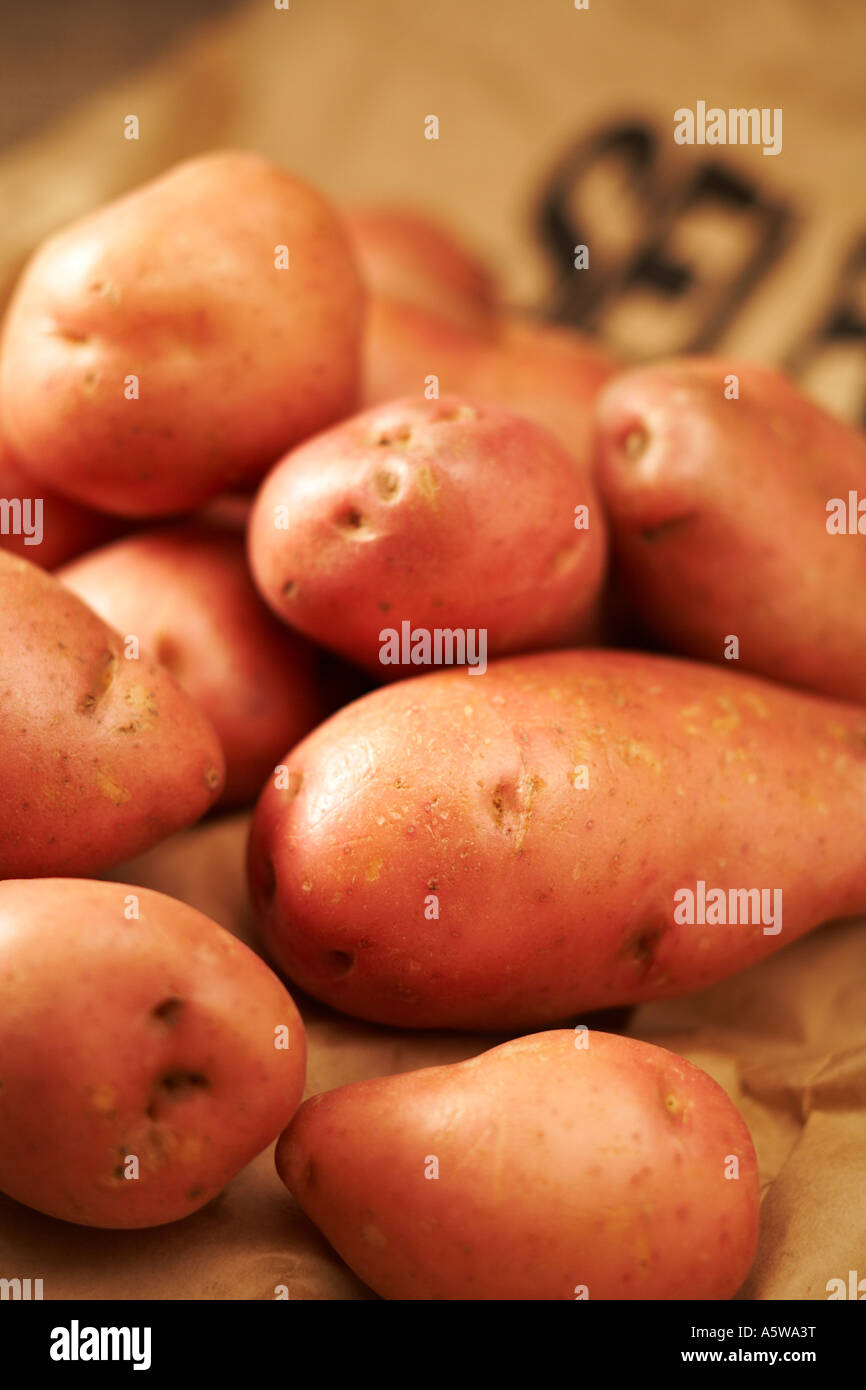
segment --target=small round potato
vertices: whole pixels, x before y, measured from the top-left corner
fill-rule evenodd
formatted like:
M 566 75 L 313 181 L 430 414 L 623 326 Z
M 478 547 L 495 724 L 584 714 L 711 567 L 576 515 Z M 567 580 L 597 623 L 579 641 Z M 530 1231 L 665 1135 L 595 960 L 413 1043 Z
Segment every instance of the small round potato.
M 52 879 L 0 883 L 0 1190 L 35 1209 L 82 1225 L 118 1228 L 153 1226 L 180 1219 L 208 1202 L 287 1125 L 302 1097 L 305 1073 L 305 1036 L 300 1016 L 282 983 L 253 952 L 203 914 L 160 893 L 115 883 Z
M 498 408 L 456 397 L 439 400 L 408 399 L 368 411 L 315 438 L 288 455 L 268 476 L 253 507 L 249 535 L 250 562 L 258 587 L 275 612 L 302 632 L 386 679 L 418 672 L 418 663 L 470 664 L 482 668 L 486 656 L 577 643 L 591 630 L 605 568 L 606 525 L 590 479 L 553 435 L 540 426 Z M 413 657 L 403 638 L 414 631 L 431 634 L 429 652 L 418 646 Z M 435 631 L 453 634 L 433 646 Z

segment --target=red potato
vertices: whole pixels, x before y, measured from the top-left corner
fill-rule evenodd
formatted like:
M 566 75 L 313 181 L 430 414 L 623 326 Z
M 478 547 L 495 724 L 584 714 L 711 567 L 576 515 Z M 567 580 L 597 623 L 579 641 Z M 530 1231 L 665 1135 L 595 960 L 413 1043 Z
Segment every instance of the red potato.
M 50 879 L 0 883 L 0 1191 L 38 1210 L 81 1225 L 117 1228 L 153 1226 L 177 1220 L 207 1204 L 289 1122 L 303 1095 L 306 1039 L 300 1016 L 284 986 L 252 951 L 200 912 L 162 894 L 127 885 L 79 880 Z
M 259 590 L 276 613 L 304 633 L 384 678 L 417 672 L 410 662 L 401 664 L 403 631 L 461 631 L 469 664 L 482 670 L 486 656 L 576 642 L 587 636 L 595 615 L 605 567 L 605 521 L 588 477 L 548 430 L 499 409 L 455 397 L 429 401 L 419 398 L 394 402 L 355 417 L 295 449 L 269 474 L 256 500 L 249 527 L 250 565 Z M 456 645 L 451 660 L 462 664 Z
M 499 405 L 549 428 L 581 464 L 591 460 L 593 411 L 596 395 L 615 370 L 616 363 L 601 347 L 574 331 L 512 316 L 505 318 L 492 337 L 458 328 L 441 314 L 379 295 L 371 298 L 365 344 L 365 401 L 371 405 L 427 391 L 431 375 L 437 377 L 439 395 L 458 394 Z
M 84 551 L 109 540 L 118 530 L 117 520 L 84 507 L 46 489 L 23 473 L 0 433 L 0 549 L 11 552 L 49 571 Z
M 748 1128 L 723 1090 L 699 1068 L 659 1047 L 607 1033 L 555 1031 L 518 1039 L 464 1062 L 354 1083 L 313 1097 L 302 1106 L 277 1146 L 277 1170 L 303 1209 L 357 1274 L 385 1298 L 418 1300 L 728 1299 L 748 1274 L 758 1235 L 759 1192 L 756 1159 Z
M 733 637 L 738 638 L 740 667 L 784 682 L 850 701 L 866 703 L 866 437 L 808 402 L 782 374 L 770 368 L 711 359 L 686 359 L 627 372 L 608 387 L 599 404 L 598 478 L 611 518 L 620 572 L 640 617 L 675 651 L 709 660 L 724 662 Z M 850 493 L 855 493 L 861 508 L 860 533 L 828 534 L 828 502 L 839 498 L 848 514 Z M 724 391 L 732 373 L 739 378 L 739 399 L 727 399 Z
M 26 268 L 9 309 L 0 365 L 0 405 L 13 447 L 29 472 L 53 488 L 89 505 L 126 516 L 159 516 L 191 508 L 224 490 L 255 482 L 287 448 L 352 411 L 357 399 L 363 294 L 347 235 L 336 213 L 318 193 L 254 154 L 224 151 L 189 161 L 46 241 Z
M 392 1026 L 491 1029 L 537 1028 L 586 1011 L 698 990 L 753 963 L 823 921 L 866 911 L 866 711 L 724 670 L 661 657 L 604 650 L 533 655 L 492 663 L 482 679 L 461 671 L 439 672 L 379 689 L 335 715 L 290 753 L 283 778 L 266 786 L 255 814 L 249 850 L 251 891 L 264 941 L 281 968 L 307 991 L 346 1013 Z M 718 898 L 707 911 L 699 884 L 732 905 L 730 922 L 719 921 Z
M 483 332 L 492 327 L 499 308 L 496 282 L 488 267 L 448 230 L 430 217 L 406 208 L 372 205 L 343 210 L 365 284 L 376 293 L 429 309 L 459 325 Z
M 60 571 L 57 577 L 125 638 L 137 637 L 142 654 L 159 662 L 208 716 L 220 740 L 227 762 L 223 804 L 241 804 L 254 799 L 279 757 L 317 723 L 323 711 L 316 687 L 315 656 L 312 647 L 273 619 L 257 595 L 245 563 L 243 536 L 228 530 L 185 524 L 145 531 L 85 556 Z
M 0 764 L 3 770 L 0 803 L 0 878 L 93 873 L 138 853 L 199 818 L 219 796 L 224 780 L 223 754 L 208 719 L 163 669 L 148 659 L 127 660 L 121 638 L 61 584 L 34 565 L 0 551 Z

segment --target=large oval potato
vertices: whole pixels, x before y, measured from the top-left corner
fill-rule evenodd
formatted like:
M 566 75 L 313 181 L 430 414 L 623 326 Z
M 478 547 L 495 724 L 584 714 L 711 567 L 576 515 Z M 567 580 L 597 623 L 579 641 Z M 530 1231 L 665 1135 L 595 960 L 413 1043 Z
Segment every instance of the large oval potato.
M 482 331 L 492 327 L 498 311 L 498 292 L 494 277 L 484 262 L 435 219 L 403 206 L 356 205 L 343 212 L 365 284 L 375 293 L 429 308 L 462 326 Z
M 303 1105 L 277 1146 L 277 1169 L 299 1203 L 354 1271 L 381 1295 L 394 1299 L 678 1299 L 730 1299 L 747 1275 L 757 1239 L 759 1198 L 756 1158 L 747 1127 L 724 1091 L 699 1068 L 657 1046 L 605 1033 L 557 1031 L 516 1039 L 466 1062 L 362 1081 L 313 1097 Z
M 258 587 L 276 613 L 303 632 L 383 677 L 417 673 L 403 631 L 463 633 L 466 651 L 442 647 L 445 664 L 481 664 L 488 656 L 574 643 L 587 637 L 595 614 L 604 571 L 606 536 L 604 519 L 590 479 L 552 434 L 535 424 L 497 408 L 456 397 L 439 400 L 408 399 L 365 412 L 300 446 L 267 475 L 249 521 L 250 564 Z
M 0 883 L 0 1191 L 38 1210 L 80 1224 L 115 1228 L 151 1226 L 177 1220 L 204 1205 L 287 1125 L 301 1098 L 306 1071 L 303 1022 L 284 986 L 253 952 L 200 912 L 163 894 L 115 883 L 54 879 Z
M 823 412 L 776 369 L 715 359 L 683 359 L 629 371 L 610 385 L 599 402 L 599 481 L 613 524 L 619 571 L 643 620 L 675 650 L 707 660 L 726 661 L 736 637 L 741 668 L 842 699 L 866 703 L 866 436 Z M 836 521 L 827 506 L 837 500 L 845 530 L 827 530 Z M 729 398 L 734 376 L 738 382 L 738 398 Z M 855 498 L 852 531 L 849 496 Z
M 163 669 L 149 659 L 127 660 L 121 637 L 51 576 L 19 558 L 0 551 L 0 762 L 3 788 L 0 798 L 0 878 L 92 873 L 138 853 L 199 818 L 219 796 L 224 778 L 223 756 L 217 737 L 206 717 Z
M 259 800 L 250 843 L 250 886 L 267 946 L 280 965 L 309 992 L 348 1013 L 385 1024 L 482 1029 L 535 1027 L 585 1011 L 697 990 L 758 960 L 822 921 L 866 910 L 866 711 L 709 666 L 613 650 L 531 655 L 493 663 L 480 679 L 461 671 L 430 674 L 379 689 L 338 713 L 296 748 Z M 722 893 L 737 922 L 722 922 L 712 892 Z
M 23 472 L 0 432 L 0 547 L 47 570 L 51 570 L 89 549 L 108 541 L 118 532 L 118 520 L 87 508 L 47 489 Z
M 255 481 L 288 447 L 352 411 L 358 387 L 363 295 L 347 235 L 336 213 L 318 193 L 258 156 L 240 152 L 222 152 L 191 160 L 50 238 L 26 267 L 9 309 L 0 362 L 0 405 L 13 446 L 27 470 L 53 488 L 92 506 L 129 516 L 158 516 L 190 508 L 229 487 Z
M 247 570 L 242 536 L 227 529 L 185 523 L 175 527 L 143 531 L 83 557 L 58 572 L 58 578 L 126 639 L 136 636 L 142 652 L 166 668 L 209 717 L 223 747 L 227 766 L 223 803 L 238 804 L 254 799 L 279 757 L 317 723 L 322 710 L 316 688 L 314 654 L 308 644 L 277 622 L 259 599 Z
M 576 331 L 511 314 L 494 323 L 492 330 L 468 330 L 437 311 L 385 295 L 371 295 L 364 349 L 364 401 L 370 405 L 384 403 L 403 396 L 417 395 L 431 389 L 433 376 L 440 396 L 459 394 L 495 404 L 526 417 L 550 429 L 581 464 L 588 465 L 592 456 L 594 402 L 601 388 L 617 368 L 614 360 L 601 346 Z

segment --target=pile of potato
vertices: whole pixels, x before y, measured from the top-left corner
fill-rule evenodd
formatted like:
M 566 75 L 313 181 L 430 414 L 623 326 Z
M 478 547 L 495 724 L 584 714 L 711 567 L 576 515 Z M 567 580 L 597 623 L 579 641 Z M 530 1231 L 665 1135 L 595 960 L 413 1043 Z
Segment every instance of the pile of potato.
M 83 1225 L 138 1228 L 176 1220 L 201 1207 L 278 1135 L 278 1173 L 343 1258 L 374 1290 L 390 1298 L 730 1298 L 747 1275 L 758 1232 L 758 1175 L 751 1138 L 735 1107 L 709 1076 L 663 1049 L 585 1026 L 591 1011 L 700 989 L 751 964 L 825 920 L 866 911 L 866 446 L 854 430 L 825 416 L 773 370 L 725 360 L 687 359 L 626 371 L 578 335 L 507 313 L 488 271 L 441 230 L 410 214 L 369 209 L 340 215 L 315 191 L 250 153 L 219 153 L 187 163 L 48 240 L 25 268 L 5 319 L 0 367 L 0 1190 L 40 1211 Z M 95 877 L 211 811 L 257 801 L 249 844 L 249 885 L 266 961 L 186 903 Z M 277 972 L 337 1010 L 386 1026 L 505 1031 L 515 1039 L 470 1061 L 351 1085 L 306 1101 L 304 1023 Z M 465 642 L 465 667 L 427 670 L 457 635 Z

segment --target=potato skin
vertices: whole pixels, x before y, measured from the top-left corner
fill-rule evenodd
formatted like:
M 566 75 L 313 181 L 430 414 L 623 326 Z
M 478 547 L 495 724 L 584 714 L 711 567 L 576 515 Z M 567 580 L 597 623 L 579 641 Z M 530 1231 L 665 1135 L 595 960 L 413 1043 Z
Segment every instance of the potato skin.
M 0 1190 L 37 1210 L 83 1225 L 119 1228 L 150 1226 L 177 1220 L 204 1205 L 282 1129 L 300 1103 L 305 1076 L 305 1041 L 302 1021 L 287 991 L 259 957 L 203 914 L 162 894 L 123 884 L 55 879 L 0 883 L 0 1053 L 3 1081 L 0 1091 Z M 139 1159 L 138 1179 L 123 1176 L 129 1154 Z M 275 1028 L 288 1027 L 288 1049 L 275 1048 Z M 138 900 L 138 917 L 128 916 L 131 899 Z
M 269 474 L 258 495 L 250 521 L 249 550 L 252 573 L 263 596 L 278 615 L 304 633 L 386 679 L 418 673 L 418 666 L 381 664 L 382 631 L 400 631 L 403 620 L 423 629 L 486 629 L 487 656 L 578 642 L 590 633 L 604 573 L 607 539 L 603 514 L 589 478 L 552 434 L 530 421 L 462 397 L 406 399 L 358 415 L 294 450 Z M 588 508 L 588 528 L 574 527 L 578 504 Z M 281 507 L 289 528 L 275 525 Z
M 589 650 L 526 656 L 492 663 L 482 679 L 459 671 L 430 674 L 378 690 L 333 716 L 287 757 L 286 788 L 267 785 L 255 814 L 249 853 L 251 891 L 266 946 L 288 975 L 315 996 L 352 1015 L 397 1026 L 514 1029 L 545 1026 L 585 1011 L 698 990 L 755 962 L 820 922 L 866 909 L 866 711 L 709 666 L 634 653 Z M 677 924 L 674 893 L 701 880 L 710 888 L 783 890 L 782 932 L 765 935 L 762 924 Z
M 380 294 L 370 298 L 364 349 L 364 402 L 370 406 L 425 391 L 429 374 L 438 376 L 440 395 L 459 394 L 500 406 L 549 428 L 580 463 L 588 466 L 592 457 L 594 403 L 601 388 L 617 368 L 616 360 L 596 343 L 575 331 L 509 314 L 485 332 L 467 330 L 437 311 Z
M 27 470 L 50 486 L 89 505 L 126 516 L 159 516 L 193 507 L 227 488 L 256 481 L 288 447 L 353 410 L 358 387 L 363 294 L 347 235 L 333 208 L 317 192 L 254 154 L 226 151 L 190 160 L 46 241 L 25 269 L 8 313 L 0 370 L 0 405 L 12 445 Z M 125 398 L 128 375 L 139 377 L 139 399 Z M 276 268 L 276 248 L 289 247 L 289 269 Z
M 782 373 L 766 367 L 714 359 L 684 359 L 637 369 L 621 376 L 606 389 L 599 403 L 598 478 L 611 518 L 620 573 L 641 616 L 674 650 L 707 660 L 723 662 L 728 634 L 739 637 L 739 666 L 771 678 L 850 701 L 866 703 L 866 543 L 861 535 L 828 535 L 826 503 L 854 491 L 866 497 L 866 439 L 860 431 L 833 419 L 804 397 Z M 739 376 L 739 400 L 724 399 L 725 380 L 731 372 Z
M 757 1239 L 759 1198 L 756 1158 L 747 1126 L 720 1086 L 698 1068 L 660 1047 L 607 1033 L 586 1033 L 587 1049 L 575 1047 L 575 1034 L 565 1029 L 516 1039 L 468 1061 L 351 1084 L 307 1100 L 277 1145 L 277 1170 L 301 1206 L 357 1274 L 382 1296 L 393 1299 L 728 1299 L 748 1273 Z M 438 1159 L 438 1178 L 425 1177 L 432 1157 Z M 738 1161 L 739 1177 L 725 1178 L 732 1158 Z
M 343 211 L 365 284 L 377 294 L 425 307 L 468 329 L 483 332 L 492 327 L 499 308 L 497 283 L 486 264 L 438 221 L 405 206 L 357 205 Z
M 243 537 L 229 530 L 186 523 L 175 527 L 146 530 L 86 556 L 59 571 L 57 577 L 123 636 L 136 634 L 143 652 L 167 669 L 210 719 L 222 745 L 227 765 L 222 804 L 241 804 L 253 800 L 285 749 L 301 739 L 318 721 L 321 711 L 315 684 L 314 653 L 307 643 L 280 625 L 267 610 L 255 590 L 246 567 Z
M 0 762 L 3 768 L 3 793 L 0 799 L 0 878 L 92 873 L 138 853 L 199 818 L 219 796 L 224 778 L 223 756 L 217 737 L 205 716 L 163 669 L 149 660 L 127 661 L 121 638 L 50 575 L 18 558 L 0 551 Z

